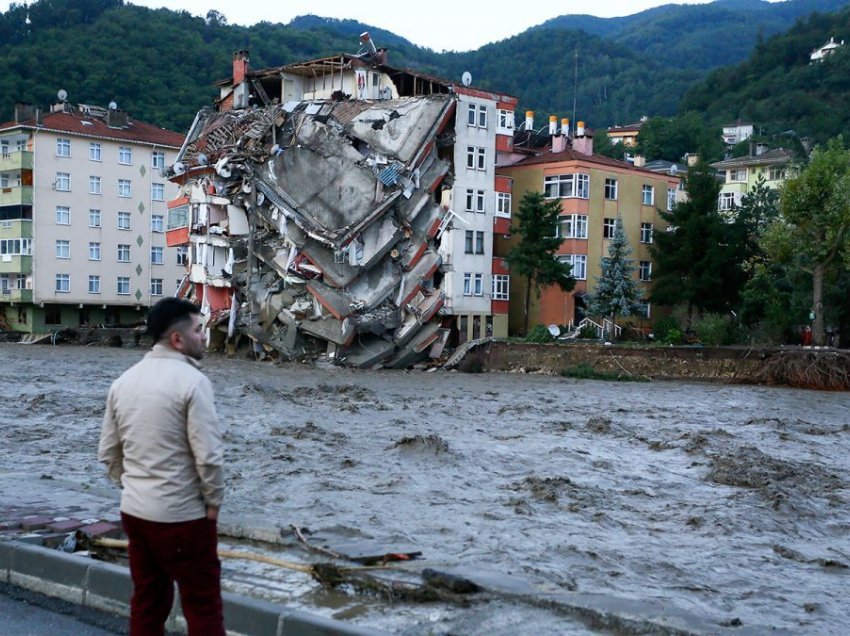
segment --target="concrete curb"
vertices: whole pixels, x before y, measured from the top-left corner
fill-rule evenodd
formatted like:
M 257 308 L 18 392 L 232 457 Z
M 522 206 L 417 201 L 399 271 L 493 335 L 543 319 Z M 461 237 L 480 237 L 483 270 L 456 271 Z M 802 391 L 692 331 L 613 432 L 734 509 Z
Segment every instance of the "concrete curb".
M 0 581 L 84 606 L 128 617 L 132 585 L 128 568 L 19 541 L 0 541 Z M 271 602 L 223 592 L 225 623 L 229 636 L 380 636 L 384 633 L 301 611 L 293 610 Z M 166 627 L 171 630 L 186 633 L 186 626 L 177 597 Z

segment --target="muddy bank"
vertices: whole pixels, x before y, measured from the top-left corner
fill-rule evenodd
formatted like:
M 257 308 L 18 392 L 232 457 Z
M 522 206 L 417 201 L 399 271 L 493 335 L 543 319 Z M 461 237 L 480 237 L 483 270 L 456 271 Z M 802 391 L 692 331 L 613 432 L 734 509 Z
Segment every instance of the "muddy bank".
M 664 347 L 606 346 L 595 343 L 533 344 L 492 341 L 471 349 L 457 365 L 458 370 L 466 372 L 496 371 L 503 372 L 539 372 L 555 374 L 583 364 L 599 373 L 649 379 L 712 381 L 742 384 L 765 384 L 850 391 L 850 377 L 847 372 L 850 362 L 847 352 L 796 348 L 757 349 L 740 347 Z

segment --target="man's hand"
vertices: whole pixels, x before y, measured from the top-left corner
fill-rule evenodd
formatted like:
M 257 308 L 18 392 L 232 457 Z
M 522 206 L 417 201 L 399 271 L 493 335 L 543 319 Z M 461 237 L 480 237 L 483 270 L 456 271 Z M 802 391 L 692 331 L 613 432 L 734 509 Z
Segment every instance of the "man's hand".
M 206 519 L 216 521 L 218 517 L 219 507 L 207 505 L 206 508 Z

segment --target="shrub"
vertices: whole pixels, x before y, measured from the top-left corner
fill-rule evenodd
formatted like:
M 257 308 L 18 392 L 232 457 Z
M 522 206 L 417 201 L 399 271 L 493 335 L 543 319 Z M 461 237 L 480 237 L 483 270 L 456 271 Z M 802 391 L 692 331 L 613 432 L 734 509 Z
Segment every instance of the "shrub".
M 672 345 L 678 345 L 684 343 L 684 334 L 677 328 L 672 328 L 666 333 L 664 338 L 660 340 L 662 343 Z
M 531 329 L 525 337 L 523 341 L 530 343 L 550 343 L 554 341 L 554 339 L 546 326 L 542 325 L 538 325 Z
M 598 333 L 596 328 L 592 325 L 588 324 L 581 328 L 578 334 L 578 338 L 585 339 L 598 339 Z
M 681 341 L 682 335 L 681 329 L 679 323 L 675 317 L 671 316 L 666 316 L 656 321 L 653 327 L 654 336 L 656 341 L 670 344 L 674 344 L 677 342 L 671 342 L 669 338 L 670 332 L 675 330 L 678 334 L 678 341 Z
M 730 320 L 725 316 L 721 314 L 711 313 L 706 313 L 694 321 L 694 328 L 697 335 L 704 345 L 711 346 L 717 346 L 731 344 L 733 337 Z

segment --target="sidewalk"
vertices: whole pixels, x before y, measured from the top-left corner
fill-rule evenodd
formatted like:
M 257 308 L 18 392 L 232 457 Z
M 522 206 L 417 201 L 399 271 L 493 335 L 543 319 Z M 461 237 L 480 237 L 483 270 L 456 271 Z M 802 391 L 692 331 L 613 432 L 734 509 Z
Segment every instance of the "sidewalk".
M 132 586 L 127 567 L 91 559 L 86 551 L 70 554 L 57 549 L 71 532 L 78 531 L 90 537 L 124 538 L 118 517 L 118 491 L 110 488 L 82 489 L 76 484 L 54 479 L 33 479 L 32 474 L 0 473 L 0 582 L 6 583 L 82 606 L 128 617 Z M 225 622 L 229 635 L 318 636 L 330 635 L 370 636 L 379 632 L 301 611 L 289 609 L 280 604 L 224 591 Z M 185 634 L 185 622 L 179 607 L 179 599 L 175 599 L 175 604 L 167 624 L 169 630 Z M 259 539 L 275 530 L 255 527 L 249 532 L 250 520 L 234 520 L 232 528 Z M 219 527 L 227 532 L 228 518 L 224 514 Z

